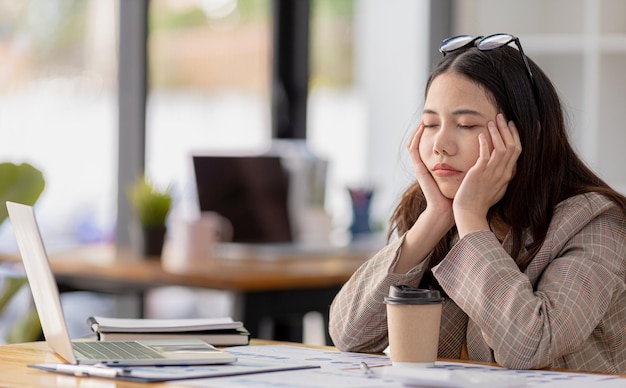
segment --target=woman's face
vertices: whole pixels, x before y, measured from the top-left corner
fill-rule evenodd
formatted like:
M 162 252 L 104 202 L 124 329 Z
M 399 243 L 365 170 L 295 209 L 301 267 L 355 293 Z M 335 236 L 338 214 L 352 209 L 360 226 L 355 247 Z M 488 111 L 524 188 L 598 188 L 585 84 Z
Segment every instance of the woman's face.
M 454 72 L 447 72 L 436 77 L 432 82 L 427 94 L 422 118 L 424 125 L 424 131 L 419 144 L 419 150 L 420 156 L 436 182 L 443 195 L 449 199 L 453 199 L 461 183 L 468 171 L 476 162 L 479 156 L 479 145 L 478 134 L 483 133 L 489 144 L 489 151 L 493 148 L 487 125 L 488 121 L 495 121 L 498 112 L 496 107 L 489 98 L 485 90 L 464 76 Z

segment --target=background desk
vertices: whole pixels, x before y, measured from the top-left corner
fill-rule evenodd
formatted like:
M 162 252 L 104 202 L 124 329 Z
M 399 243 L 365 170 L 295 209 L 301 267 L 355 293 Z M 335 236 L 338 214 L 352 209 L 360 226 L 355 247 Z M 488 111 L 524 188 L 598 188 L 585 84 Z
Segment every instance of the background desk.
M 53 254 L 50 258 L 52 268 L 61 291 L 79 290 L 122 294 L 133 293 L 140 295 L 142 301 L 145 291 L 160 286 L 183 286 L 225 290 L 235 292 L 235 319 L 243 321 L 253 337 L 301 342 L 303 338 L 302 318 L 307 312 L 316 311 L 321 313 L 327 328 L 329 305 L 340 288 L 358 267 L 372 255 L 364 251 L 357 252 L 341 251 L 322 253 L 298 253 L 291 256 L 282 251 L 279 256 L 271 257 L 265 252 L 258 254 L 248 252 L 240 257 L 206 259 L 200 266 L 176 272 L 166 271 L 159 261 L 139 258 L 127 251 L 117 251 L 114 246 L 94 245 L 63 253 Z M 270 330 L 259 330 L 263 322 L 271 322 Z M 327 344 L 332 344 L 327 333 Z

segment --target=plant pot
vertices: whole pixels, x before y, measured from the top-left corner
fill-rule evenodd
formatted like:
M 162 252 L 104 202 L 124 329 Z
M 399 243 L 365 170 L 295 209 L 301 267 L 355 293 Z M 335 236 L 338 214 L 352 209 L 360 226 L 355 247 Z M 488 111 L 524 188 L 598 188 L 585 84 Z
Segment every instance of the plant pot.
M 161 254 L 163 249 L 166 231 L 166 227 L 142 227 L 143 241 L 143 252 L 144 256 L 148 259 L 160 259 Z

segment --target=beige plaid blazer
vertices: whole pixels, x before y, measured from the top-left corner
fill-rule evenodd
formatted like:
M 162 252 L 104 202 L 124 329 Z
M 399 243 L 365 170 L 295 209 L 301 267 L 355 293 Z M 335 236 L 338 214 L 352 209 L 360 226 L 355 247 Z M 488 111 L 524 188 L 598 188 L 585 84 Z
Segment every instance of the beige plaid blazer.
M 626 218 L 614 204 L 601 195 L 593 193 L 573 197 L 561 203 L 557 208 L 545 242 L 523 274 L 509 254 L 510 242 L 507 237 L 501 245 L 492 232 L 485 231 L 469 234 L 455 244 L 443 261 L 432 271 L 450 298 L 444 302 L 439 344 L 439 358 L 460 358 L 463 345 L 467 345 L 467 354 L 470 360 L 495 362 L 508 368 L 531 369 L 547 367 L 626 374 Z M 391 285 L 404 284 L 418 286 L 424 271 L 426 261 L 404 274 L 392 273 L 403 237 L 388 245 L 361 266 L 345 284 L 335 298 L 330 308 L 329 331 L 336 347 L 342 351 L 379 352 L 387 347 L 386 305 L 382 302 Z M 419 322 L 415 322 L 415 330 L 420 331 Z

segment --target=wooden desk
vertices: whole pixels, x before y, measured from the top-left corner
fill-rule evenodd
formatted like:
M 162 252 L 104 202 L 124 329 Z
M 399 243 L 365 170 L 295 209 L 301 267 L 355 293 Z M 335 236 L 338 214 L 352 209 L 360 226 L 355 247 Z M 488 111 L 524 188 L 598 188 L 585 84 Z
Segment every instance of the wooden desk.
M 142 387 L 159 388 L 164 387 L 173 388 L 181 386 L 162 383 L 138 383 L 86 377 L 81 378 L 47 372 L 27 367 L 28 364 L 39 363 L 56 363 L 64 361 L 49 350 L 45 342 L 34 342 L 21 344 L 0 345 L 0 385 L 4 387 L 47 387 L 87 387 L 110 388 L 125 388 Z M 251 340 L 252 345 L 274 344 L 277 342 L 260 340 Z
M 221 258 L 207 259 L 199 266 L 175 272 L 165 270 L 159 261 L 139 258 L 127 251 L 117 250 L 112 246 L 94 245 L 64 253 L 52 254 L 50 258 L 52 268 L 61 291 L 82 290 L 111 293 L 136 293 L 143 299 L 143 294 L 150 289 L 161 286 L 187 286 L 231 291 L 235 293 L 235 311 L 234 318 L 243 321 L 253 337 L 298 342 L 302 342 L 302 317 L 309 311 L 320 311 L 327 326 L 329 305 L 340 288 L 358 267 L 372 255 L 367 251 L 356 252 L 340 251 L 322 254 L 316 253 L 300 253 L 289 256 L 283 253 L 276 257 L 269 257 L 267 252 L 257 255 L 248 252 L 243 258 Z M 270 322 L 269 329 L 259 329 L 264 322 Z M 4 256 L 0 260 L 16 259 Z M 328 334 L 326 343 L 331 344 Z
M 172 385 L 168 383 L 138 383 L 86 377 L 75 377 L 57 374 L 27 367 L 28 364 L 41 363 L 55 363 L 64 361 L 49 350 L 45 342 L 35 342 L 30 343 L 7 345 L 0 345 L 0 385 L 14 387 L 27 387 L 31 388 L 42 387 L 88 387 L 111 388 L 133 388 L 140 387 L 161 388 L 165 387 L 172 388 L 181 387 L 181 385 Z M 284 344 L 306 346 L 301 344 L 253 339 L 251 345 L 261 345 Z M 311 347 L 336 350 L 333 346 L 313 346 Z M 487 363 L 479 363 L 487 365 L 495 365 Z M 441 360 L 445 361 L 459 361 L 457 360 Z M 626 378 L 626 374 L 619 377 Z

